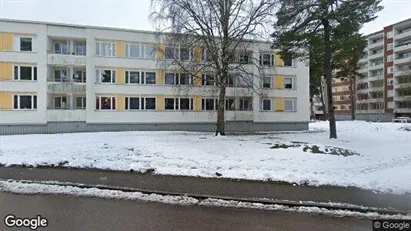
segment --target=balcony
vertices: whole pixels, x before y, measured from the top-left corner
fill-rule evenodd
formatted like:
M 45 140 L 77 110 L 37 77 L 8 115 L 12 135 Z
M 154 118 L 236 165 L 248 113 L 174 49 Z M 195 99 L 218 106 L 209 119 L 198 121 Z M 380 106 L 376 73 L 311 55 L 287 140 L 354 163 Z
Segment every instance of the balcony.
M 380 53 L 373 54 L 371 53 L 368 57 L 369 60 L 380 58 L 382 58 L 384 53 L 382 52 L 378 52 Z
M 410 43 L 401 44 L 394 47 L 394 51 L 395 53 L 398 52 L 404 52 L 411 51 L 411 41 L 408 42 Z
M 86 84 L 84 83 L 79 83 L 73 82 L 69 81 L 71 82 L 47 82 L 47 91 L 50 93 L 65 93 L 84 94 L 86 91 Z
M 367 76 L 362 78 L 358 78 L 356 79 L 357 83 L 360 83 L 358 84 L 363 83 L 367 83 L 368 81 L 368 74 Z
M 61 66 L 85 66 L 86 64 L 86 56 L 78 55 L 58 54 L 48 54 L 48 64 L 52 65 Z
M 395 35 L 395 40 L 402 39 L 411 38 L 411 28 L 406 29 L 404 32 L 403 32 Z
M 62 109 L 48 109 L 47 112 L 47 121 L 85 121 L 86 119 L 86 110 L 63 109 Z
M 361 68 L 357 71 L 360 73 L 364 74 L 368 74 L 368 66 L 364 67 L 359 67 Z
M 371 114 L 378 113 L 384 113 L 384 109 L 371 109 L 367 110 L 367 113 L 373 113 Z
M 400 69 L 396 71 L 395 70 L 394 76 L 397 77 L 411 75 L 411 69 Z
M 398 96 L 394 96 L 394 101 L 411 101 L 411 95 L 400 95 Z
M 396 84 L 394 85 L 394 89 L 404 89 L 411 88 L 411 82 L 406 82 L 408 83 L 402 83 Z
M 410 64 L 411 62 L 411 56 L 406 57 L 402 58 L 397 57 L 395 58 L 394 63 L 396 65 L 406 64 Z
M 368 103 L 377 103 L 384 102 L 384 98 L 369 98 L 368 101 Z
M 359 93 L 368 93 L 369 91 L 369 89 L 367 88 L 365 89 L 357 89 L 356 92 Z
M 382 87 L 372 87 L 368 89 L 368 92 L 380 92 L 384 90 L 384 87 L 380 86 Z
M 368 56 L 363 56 L 359 59 L 358 63 L 367 63 L 368 61 Z
M 382 39 L 374 43 L 369 43 L 368 46 L 369 49 L 377 48 L 385 46 L 384 45 L 384 40 Z
M 394 113 L 411 113 L 411 108 L 394 108 Z
M 381 74 L 376 74 L 375 76 L 371 76 L 367 79 L 370 81 L 377 81 L 384 80 L 384 76 L 382 72 Z
M 356 114 L 364 114 L 368 113 L 368 110 L 363 110 L 357 109 L 356 112 Z
M 373 65 L 371 65 L 367 68 L 371 71 L 372 70 L 383 69 L 384 68 L 384 64 L 382 61 L 381 63 Z

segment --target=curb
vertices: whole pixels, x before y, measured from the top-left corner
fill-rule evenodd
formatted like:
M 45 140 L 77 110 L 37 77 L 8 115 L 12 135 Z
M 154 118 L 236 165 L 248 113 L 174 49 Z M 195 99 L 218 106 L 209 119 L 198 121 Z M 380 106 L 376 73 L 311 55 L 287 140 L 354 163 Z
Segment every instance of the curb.
M 408 215 L 407 211 L 402 211 L 394 209 L 381 208 L 371 207 L 367 207 L 350 204 L 345 205 L 341 204 L 334 205 L 331 203 L 324 202 L 290 201 L 270 199 L 254 198 L 241 198 L 222 196 L 218 196 L 202 194 L 182 193 L 169 192 L 165 191 L 151 190 L 143 190 L 136 188 L 116 186 L 103 185 L 99 184 L 94 185 L 90 184 L 85 184 L 69 182 L 60 182 L 38 181 L 25 180 L 3 179 L 0 178 L 0 181 L 15 182 L 30 184 L 57 185 L 55 186 L 67 186 L 90 189 L 90 188 L 94 188 L 102 190 L 113 190 L 127 192 L 137 192 L 145 194 L 156 194 L 164 196 L 182 196 L 191 197 L 199 200 L 212 199 L 218 199 L 230 201 L 246 202 L 251 203 L 259 203 L 269 205 L 278 205 L 292 207 L 314 207 L 326 209 L 331 210 L 346 210 L 364 213 L 371 212 L 375 212 L 380 214 L 393 215 Z

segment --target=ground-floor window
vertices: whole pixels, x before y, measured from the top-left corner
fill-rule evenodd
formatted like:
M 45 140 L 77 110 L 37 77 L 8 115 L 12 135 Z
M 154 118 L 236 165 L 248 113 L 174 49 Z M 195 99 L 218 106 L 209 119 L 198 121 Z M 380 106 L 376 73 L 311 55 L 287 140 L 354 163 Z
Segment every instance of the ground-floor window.
M 211 99 L 202 99 L 202 110 L 217 110 L 217 99 L 213 99 L 209 98 Z
M 193 99 L 191 98 L 165 98 L 165 110 L 193 110 Z
M 80 96 L 76 97 L 76 99 L 75 104 L 76 102 L 75 108 L 78 109 L 86 109 L 86 97 L 82 96 Z
M 57 96 L 55 97 L 54 98 L 54 108 L 57 109 L 67 109 L 69 105 L 68 104 L 67 97 L 65 96 Z
M 14 95 L 13 104 L 13 109 L 25 109 L 32 110 L 37 109 L 37 96 L 35 95 L 25 95 L 21 94 L 23 95 Z
M 239 110 L 242 111 L 251 111 L 252 109 L 252 98 L 240 98 L 239 106 Z
M 284 99 L 284 106 L 285 106 L 284 110 L 287 111 L 296 111 L 296 107 L 297 101 L 296 99 Z
M 114 96 L 97 96 L 96 99 L 96 109 L 99 110 L 115 110 L 116 108 L 116 101 Z
M 261 110 L 264 111 L 271 111 L 273 108 L 273 100 L 271 99 L 262 99 L 261 102 Z

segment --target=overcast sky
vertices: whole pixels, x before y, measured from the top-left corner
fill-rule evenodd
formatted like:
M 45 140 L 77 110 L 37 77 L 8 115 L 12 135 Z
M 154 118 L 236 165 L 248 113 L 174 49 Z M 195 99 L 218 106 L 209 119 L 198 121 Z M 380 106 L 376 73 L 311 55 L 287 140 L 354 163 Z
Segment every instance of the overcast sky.
M 147 30 L 155 30 L 148 17 L 150 12 L 150 0 L 0 0 L 0 17 L 5 18 L 40 21 L 46 21 L 90 25 L 116 27 Z M 383 27 L 406 19 L 411 18 L 411 0 L 383 0 L 384 10 L 378 14 L 378 18 L 374 21 L 366 24 L 362 30 L 362 33 L 367 34 L 375 32 L 382 29 Z

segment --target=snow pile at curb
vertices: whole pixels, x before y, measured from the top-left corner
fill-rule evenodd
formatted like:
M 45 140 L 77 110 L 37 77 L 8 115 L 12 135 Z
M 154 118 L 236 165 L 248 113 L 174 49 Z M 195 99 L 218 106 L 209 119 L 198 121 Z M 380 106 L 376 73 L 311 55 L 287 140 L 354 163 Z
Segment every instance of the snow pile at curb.
M 145 194 L 138 192 L 127 192 L 116 190 L 108 190 L 93 188 L 84 188 L 69 186 L 65 186 L 34 183 L 24 183 L 13 181 L 0 181 L 0 191 L 22 194 L 30 194 L 67 195 L 87 197 L 92 197 L 109 199 L 136 200 L 148 202 L 158 202 L 170 204 L 187 205 L 194 205 L 214 207 L 244 208 L 249 209 L 257 209 L 274 211 L 293 212 L 320 214 L 342 217 L 348 216 L 349 217 L 365 218 L 370 219 L 411 219 L 411 215 L 393 215 L 379 214 L 375 212 L 371 212 L 363 213 L 354 211 L 342 210 L 331 210 L 323 208 L 298 206 L 299 207 L 291 207 L 280 205 L 264 204 L 260 203 L 242 202 L 231 200 L 213 199 L 209 198 L 204 200 L 200 200 L 186 196 L 167 196 L 155 194 Z

